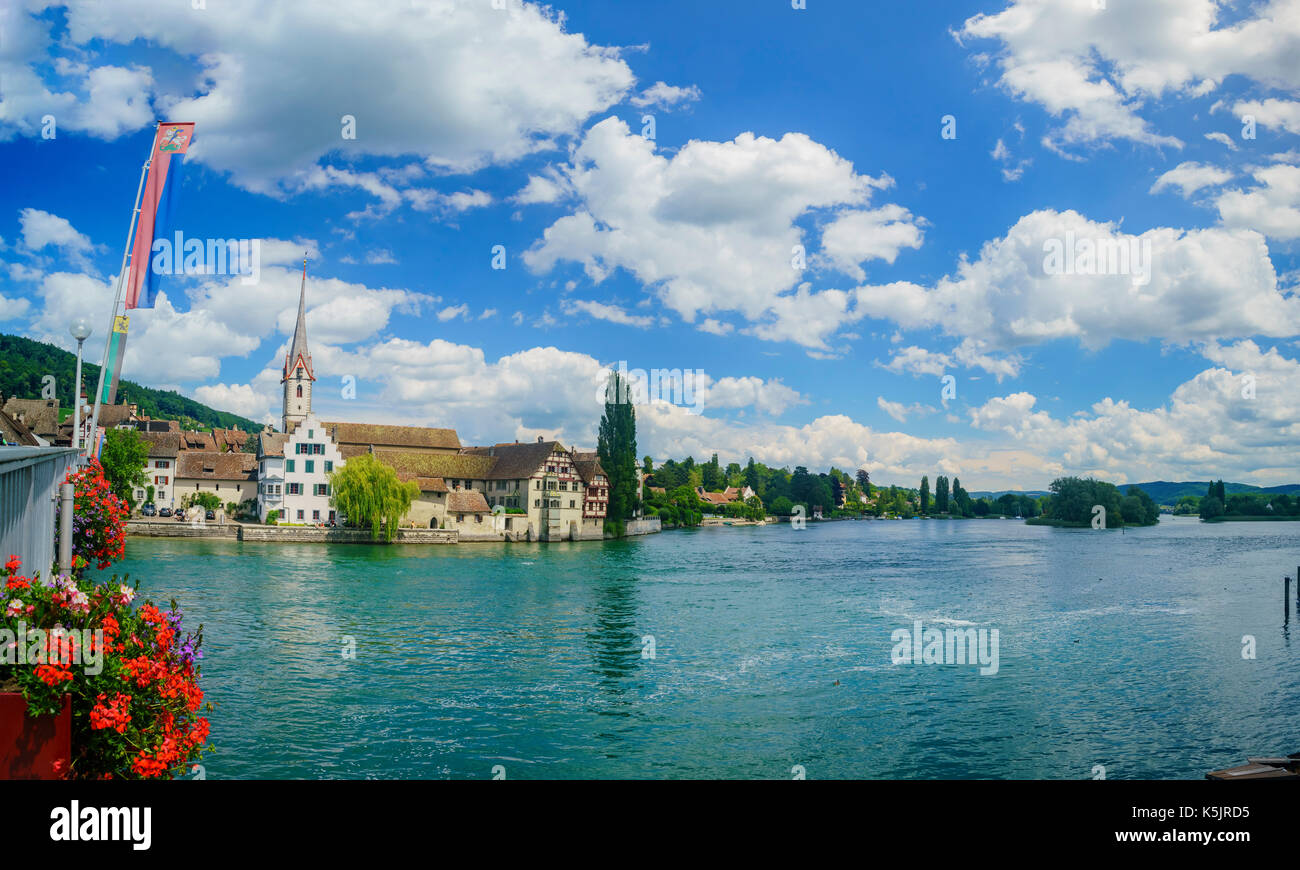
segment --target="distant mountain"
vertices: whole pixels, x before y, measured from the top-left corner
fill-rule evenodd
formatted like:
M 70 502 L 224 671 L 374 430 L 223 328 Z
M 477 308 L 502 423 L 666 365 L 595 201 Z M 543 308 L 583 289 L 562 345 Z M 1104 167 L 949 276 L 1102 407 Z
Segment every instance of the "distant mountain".
M 996 499 L 1007 493 L 1019 496 L 1028 496 L 1034 498 L 1051 494 L 1047 491 L 1043 491 L 1002 490 L 998 491 L 972 491 L 968 493 L 970 497 L 974 499 L 985 498 Z
M 0 393 L 5 397 L 37 398 L 41 396 L 44 375 L 54 375 L 56 394 L 62 410 L 72 410 L 76 354 L 51 345 L 16 336 L 0 334 Z M 190 426 L 230 428 L 238 427 L 249 432 L 261 431 L 262 425 L 235 414 L 217 410 L 175 392 L 153 389 L 121 378 L 116 400 L 137 403 L 140 413 L 158 419 L 174 419 L 181 422 L 183 428 Z M 84 358 L 100 354 L 93 347 L 103 347 L 92 338 L 83 355 L 83 382 L 92 401 L 98 383 L 99 365 Z
M 1137 487 L 1148 493 L 1157 504 L 1173 505 L 1181 498 L 1188 495 L 1202 497 L 1206 495 L 1210 482 L 1180 482 L 1154 481 L 1152 482 L 1120 485 L 1119 489 L 1126 494 L 1131 487 Z M 1287 484 L 1265 487 L 1239 483 L 1225 482 L 1225 492 L 1229 494 L 1242 492 L 1283 493 L 1295 494 L 1300 492 L 1300 484 Z

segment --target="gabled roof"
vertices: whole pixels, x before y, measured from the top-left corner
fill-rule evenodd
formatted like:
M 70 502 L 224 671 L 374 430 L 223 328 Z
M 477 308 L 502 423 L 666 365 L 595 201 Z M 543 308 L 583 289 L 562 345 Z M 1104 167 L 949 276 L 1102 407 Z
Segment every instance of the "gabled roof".
M 315 381 L 310 354 L 308 349 L 305 322 L 305 297 L 306 261 L 304 257 L 302 281 L 298 313 L 293 339 L 286 357 L 283 373 L 282 382 L 288 379 L 290 375 L 300 363 L 304 368 L 306 376 L 310 380 Z
M 0 443 L 7 445 L 28 446 L 42 446 L 42 443 L 26 425 L 4 412 L 0 410 Z
M 45 436 L 54 436 L 58 434 L 60 405 L 56 399 L 26 399 L 11 397 L 4 404 L 3 411 L 21 422 L 36 435 Z
M 377 460 L 393 468 L 400 476 L 406 474 L 415 477 L 434 477 L 456 479 L 493 479 L 492 470 L 497 460 L 493 457 L 458 454 L 439 454 L 377 449 L 374 453 Z
M 250 480 L 256 478 L 258 462 L 254 455 L 242 453 L 191 450 L 181 452 L 178 459 L 176 477 L 189 479 L 212 480 Z
M 322 425 L 329 431 L 336 444 L 374 446 L 377 450 L 387 447 L 459 450 L 461 446 L 456 431 L 452 429 L 359 423 L 322 421 Z
M 416 483 L 422 493 L 426 492 L 439 493 L 447 493 L 449 490 L 443 478 L 437 477 L 425 477 L 408 474 L 399 474 L 398 478 L 404 481 L 412 481 Z
M 467 447 L 462 449 L 462 454 L 494 459 L 495 463 L 486 479 L 522 479 L 530 477 L 545 465 L 548 458 L 557 450 L 564 451 L 563 445 L 557 441 L 538 441 L 519 443 L 502 443 L 487 447 Z
M 574 451 L 573 456 L 574 463 L 582 480 L 588 484 L 592 484 L 597 474 L 609 478 L 600 463 L 599 456 L 596 451 Z
M 180 434 L 171 432 L 139 432 L 140 438 L 149 444 L 148 456 L 152 458 L 169 458 L 178 456 L 180 449 Z
M 482 493 L 475 490 L 462 490 L 448 493 L 446 509 L 448 513 L 489 513 L 490 509 Z
M 288 438 L 287 434 L 275 432 L 265 432 L 258 435 L 258 449 L 257 454 L 258 458 L 267 457 L 284 457 L 284 447 Z

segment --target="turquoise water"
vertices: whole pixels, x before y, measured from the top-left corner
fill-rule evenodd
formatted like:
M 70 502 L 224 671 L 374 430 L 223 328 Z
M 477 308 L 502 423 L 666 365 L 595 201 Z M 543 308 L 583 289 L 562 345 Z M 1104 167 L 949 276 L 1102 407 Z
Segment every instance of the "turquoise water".
M 1300 624 L 1284 625 L 1282 579 L 1300 564 L 1300 524 L 1210 524 L 1167 518 L 1158 526 L 1124 533 L 1025 526 L 1021 521 L 881 521 L 679 531 L 630 540 L 553 545 L 329 546 L 131 538 L 123 565 L 155 600 L 177 597 L 191 620 L 206 623 L 203 687 L 218 707 L 211 715 L 216 752 L 205 763 L 208 778 L 490 778 L 499 764 L 508 778 L 791 777 L 797 764 L 812 778 L 1091 778 L 1100 764 L 1109 778 L 1194 778 L 1254 755 L 1300 751 Z M 891 633 L 919 619 L 936 628 L 966 624 L 999 631 L 1000 671 L 989 677 L 966 665 L 893 665 Z M 1242 659 L 1243 634 L 1256 638 L 1256 659 Z M 345 635 L 356 639 L 356 658 L 343 657 Z M 654 658 L 645 657 L 644 637 L 654 636 Z

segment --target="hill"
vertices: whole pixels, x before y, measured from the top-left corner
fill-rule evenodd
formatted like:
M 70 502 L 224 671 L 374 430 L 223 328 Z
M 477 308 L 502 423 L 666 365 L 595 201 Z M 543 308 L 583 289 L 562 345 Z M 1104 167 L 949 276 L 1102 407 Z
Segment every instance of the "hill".
M 73 392 L 76 358 L 75 354 L 52 345 L 17 336 L 0 334 L 0 392 L 6 399 L 10 397 L 36 398 L 41 396 L 44 375 L 54 375 L 56 395 L 63 409 L 70 409 L 74 400 Z M 148 388 L 128 380 L 120 379 L 117 400 L 137 403 L 141 414 L 160 419 L 174 419 L 181 422 L 183 428 L 239 428 L 251 432 L 261 431 L 262 425 L 235 414 L 215 409 L 175 392 Z M 83 379 L 92 398 L 98 382 L 99 364 L 83 359 Z M 98 355 L 93 338 L 87 345 L 87 355 Z
M 1205 496 L 1210 482 L 1180 482 L 1154 481 L 1143 483 L 1120 485 L 1120 490 L 1126 494 L 1130 488 L 1136 486 L 1149 494 L 1157 504 L 1174 505 L 1181 497 L 1189 495 L 1199 497 Z M 1225 482 L 1224 489 L 1227 494 L 1243 492 L 1276 493 L 1286 493 L 1293 494 L 1300 493 L 1300 484 L 1287 484 L 1265 487 L 1239 483 Z

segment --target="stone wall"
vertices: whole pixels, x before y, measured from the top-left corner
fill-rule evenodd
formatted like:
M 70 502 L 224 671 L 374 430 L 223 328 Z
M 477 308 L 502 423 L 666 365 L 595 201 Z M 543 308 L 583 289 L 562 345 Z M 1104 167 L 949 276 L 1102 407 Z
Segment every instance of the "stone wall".
M 248 541 L 329 543 L 374 543 L 369 530 L 355 529 L 284 526 L 246 525 L 241 528 L 240 540 Z M 456 531 L 425 529 L 398 529 L 396 543 L 451 544 L 457 543 Z
M 625 536 L 635 536 L 659 533 L 662 531 L 662 525 L 660 517 L 655 516 L 629 520 L 625 523 Z
M 173 520 L 165 520 L 153 522 L 146 520 L 129 520 L 127 526 L 127 534 L 139 536 L 164 537 L 223 538 L 234 539 L 238 537 L 240 526 L 236 524 L 219 525 L 214 522 L 194 525 L 189 522 L 180 522 Z

